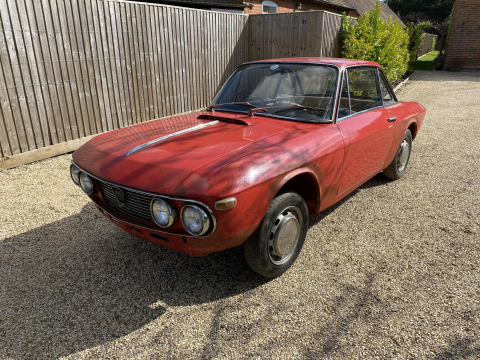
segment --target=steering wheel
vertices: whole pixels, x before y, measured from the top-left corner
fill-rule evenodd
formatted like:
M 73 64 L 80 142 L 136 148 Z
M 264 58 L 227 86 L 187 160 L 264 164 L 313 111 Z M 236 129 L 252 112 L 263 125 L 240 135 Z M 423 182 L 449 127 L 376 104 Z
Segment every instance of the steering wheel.
M 236 102 L 237 100 L 237 96 L 238 98 L 239 94 L 246 93 L 250 92 L 247 90 L 241 90 L 243 91 L 240 91 L 235 94 L 233 102 Z

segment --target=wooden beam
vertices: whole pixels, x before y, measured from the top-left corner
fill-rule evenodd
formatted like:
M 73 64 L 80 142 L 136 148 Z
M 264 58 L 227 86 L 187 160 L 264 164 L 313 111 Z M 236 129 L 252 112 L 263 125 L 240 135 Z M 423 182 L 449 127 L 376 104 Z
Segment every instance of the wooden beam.
M 15 155 L 5 157 L 0 159 L 0 171 L 37 161 L 74 151 L 94 137 L 97 135 L 93 135 L 86 137 L 57 144 L 30 151 Z
M 71 152 L 72 152 L 96 136 L 101 135 L 99 134 L 90 136 L 61 143 L 26 152 L 15 155 L 3 157 L 0 157 L 0 171 L 26 164 Z M 183 115 L 195 112 L 204 111 L 206 108 L 201 108 L 175 115 Z M 158 119 L 148 120 L 150 121 L 164 119 L 163 117 Z M 171 117 L 168 116 L 164 118 Z

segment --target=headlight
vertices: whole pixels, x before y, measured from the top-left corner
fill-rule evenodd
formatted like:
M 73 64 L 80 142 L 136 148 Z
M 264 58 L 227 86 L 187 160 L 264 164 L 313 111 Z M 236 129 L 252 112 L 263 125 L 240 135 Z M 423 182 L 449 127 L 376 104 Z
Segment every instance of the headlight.
M 80 169 L 74 165 L 72 164 L 70 167 L 70 173 L 72 181 L 78 186 L 80 185 L 79 180 L 80 182 L 79 177 Z
M 175 208 L 171 206 L 165 201 L 157 198 L 152 201 L 151 206 L 151 213 L 153 218 L 157 225 L 163 228 L 170 227 L 176 220 L 177 216 Z
M 82 172 L 80 174 L 79 180 L 80 178 L 80 185 L 82 189 L 87 195 L 91 195 L 92 194 L 94 190 L 94 186 L 93 181 L 88 175 Z
M 196 236 L 200 236 L 206 233 L 209 229 L 212 222 L 209 215 L 201 208 L 197 206 L 193 205 L 187 205 L 182 208 L 181 217 L 182 223 L 186 230 L 192 235 Z

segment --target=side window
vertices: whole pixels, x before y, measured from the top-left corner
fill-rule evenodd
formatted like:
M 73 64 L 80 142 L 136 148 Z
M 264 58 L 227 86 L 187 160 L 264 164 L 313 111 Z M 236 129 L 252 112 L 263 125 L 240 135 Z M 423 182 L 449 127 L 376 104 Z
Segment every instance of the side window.
M 297 81 L 295 87 L 297 94 L 295 101 L 305 106 L 328 109 L 325 113 L 325 118 L 332 118 L 331 110 L 334 106 L 335 92 L 337 89 L 338 73 L 337 71 L 327 67 L 320 71 L 318 67 L 314 66 L 309 66 L 295 70 L 295 78 Z
M 349 103 L 348 94 L 347 79 L 346 72 L 343 77 L 341 94 L 338 113 L 338 117 L 339 119 L 344 117 L 350 115 Z
M 350 105 L 351 114 L 355 114 L 355 113 L 368 110 L 383 105 L 377 84 L 376 68 L 368 68 L 356 67 L 354 68 L 348 69 L 348 77 L 350 96 Z
M 380 81 L 380 85 L 382 94 L 383 104 L 384 106 L 388 106 L 396 103 L 396 102 L 392 94 L 389 86 L 384 76 L 379 72 Z

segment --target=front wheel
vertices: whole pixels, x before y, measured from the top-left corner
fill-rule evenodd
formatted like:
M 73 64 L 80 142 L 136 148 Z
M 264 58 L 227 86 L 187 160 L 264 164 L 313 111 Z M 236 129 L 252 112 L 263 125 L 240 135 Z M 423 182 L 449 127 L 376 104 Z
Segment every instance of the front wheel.
M 390 179 L 396 180 L 403 176 L 406 170 L 410 157 L 412 145 L 412 134 L 408 128 L 405 133 L 399 148 L 395 157 L 391 163 L 383 172 L 386 177 Z
M 275 277 L 279 276 L 289 269 L 295 261 L 299 254 L 304 243 L 308 227 L 308 210 L 304 200 L 299 194 L 292 192 L 288 192 L 275 197 L 272 201 L 261 223 L 257 229 L 252 235 L 244 244 L 244 252 L 246 261 L 253 270 L 264 277 Z

